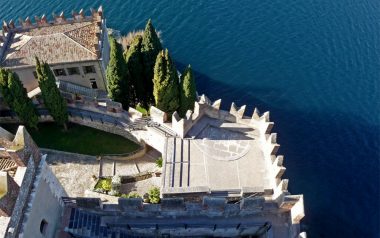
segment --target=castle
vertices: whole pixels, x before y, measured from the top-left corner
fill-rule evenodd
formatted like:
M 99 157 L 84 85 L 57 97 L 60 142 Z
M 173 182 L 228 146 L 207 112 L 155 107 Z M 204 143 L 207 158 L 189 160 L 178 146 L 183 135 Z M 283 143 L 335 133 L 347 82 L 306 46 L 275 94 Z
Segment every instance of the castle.
M 23 84 L 30 96 L 35 96 L 38 92 L 38 87 L 37 76 L 35 70 L 35 57 L 48 62 L 56 78 L 61 82 L 67 82 L 72 88 L 77 85 L 96 90 L 106 90 L 105 70 L 108 64 L 109 58 L 109 50 L 108 35 L 102 7 L 99 7 L 98 11 L 91 9 L 91 16 L 86 16 L 82 8 L 78 13 L 73 10 L 71 18 L 66 18 L 63 12 L 59 15 L 53 14 L 54 21 L 48 22 L 46 15 L 34 17 L 35 23 L 28 17 L 24 20 L 20 18 L 18 26 L 12 19 L 8 23 L 4 21 L 2 27 L 2 34 L 0 37 L 0 66 L 6 68 L 10 69 L 18 74 Z
M 191 236 L 238 237 L 286 237 L 299 238 L 307 236 L 301 231 L 300 222 L 304 215 L 303 195 L 291 195 L 288 190 L 288 179 L 281 179 L 285 169 L 282 155 L 278 155 L 277 133 L 271 133 L 274 123 L 270 121 L 269 112 L 260 114 L 256 108 L 251 116 L 245 116 L 246 106 L 238 107 L 233 103 L 229 111 L 221 110 L 221 100 L 212 101 L 202 94 L 195 103 L 194 111 L 188 111 L 185 118 L 181 118 L 175 112 L 169 120 L 166 113 L 152 106 L 149 119 L 133 108 L 126 112 L 113 102 L 108 104 L 106 112 L 92 106 L 97 100 L 92 98 L 85 108 L 100 116 L 96 117 L 80 112 L 83 108 L 76 107 L 77 114 L 69 113 L 69 121 L 124 136 L 136 142 L 142 142 L 159 153 L 163 160 L 162 170 L 158 178 L 161 197 L 160 204 L 145 203 L 141 198 L 118 198 L 93 192 L 84 196 L 70 197 L 68 189 L 62 183 L 46 161 L 50 155 L 39 149 L 24 127 L 20 126 L 15 136 L 0 127 L 0 233 L 6 237 L 179 237 Z M 95 72 L 89 73 L 101 90 L 105 83 L 103 74 L 108 58 L 108 44 L 103 11 L 101 7 L 89 17 L 84 16 L 83 11 L 73 14 L 73 19 L 66 19 L 63 14 L 55 17 L 53 23 L 47 23 L 46 17 L 36 18 L 36 24 L 32 24 L 28 18 L 17 28 L 13 22 L 4 23 L 1 53 L 3 65 L 16 71 L 30 92 L 34 89 L 32 49 L 41 53 L 40 59 L 56 62 L 51 66 L 58 80 L 67 81 L 72 94 L 79 88 L 72 85 L 81 85 L 86 88 L 94 88 L 88 78 L 69 74 L 70 68 L 77 67 L 80 75 L 87 66 L 94 64 Z M 61 48 L 55 52 L 49 51 L 55 45 L 52 36 L 59 42 L 67 42 L 68 52 Z M 70 109 L 73 98 L 70 93 L 62 92 Z M 50 115 L 40 115 L 40 121 L 52 121 Z M 0 122 L 12 122 L 13 117 L 0 117 Z M 87 170 L 86 164 L 79 163 L 78 170 Z M 74 62 L 73 55 L 80 57 Z M 53 54 L 45 55 L 47 50 Z

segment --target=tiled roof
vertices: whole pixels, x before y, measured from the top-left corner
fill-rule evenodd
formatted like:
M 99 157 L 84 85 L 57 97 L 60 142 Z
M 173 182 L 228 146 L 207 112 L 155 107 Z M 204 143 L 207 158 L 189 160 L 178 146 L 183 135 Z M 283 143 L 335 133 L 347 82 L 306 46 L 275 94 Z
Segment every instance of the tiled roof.
M 97 58 L 95 46 L 97 42 L 96 34 L 98 26 L 95 22 L 79 22 L 60 25 L 55 25 L 25 30 L 14 34 L 12 41 L 5 54 L 2 64 L 5 67 L 24 66 L 35 65 L 35 55 L 51 64 L 71 62 L 79 61 L 96 60 Z

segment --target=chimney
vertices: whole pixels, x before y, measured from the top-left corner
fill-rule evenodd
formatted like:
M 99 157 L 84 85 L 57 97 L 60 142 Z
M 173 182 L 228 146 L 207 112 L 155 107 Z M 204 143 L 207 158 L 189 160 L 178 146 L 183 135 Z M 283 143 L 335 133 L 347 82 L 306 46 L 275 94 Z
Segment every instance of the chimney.
M 0 171 L 0 216 L 10 217 L 12 214 L 19 192 L 20 189 L 17 183 L 9 176 L 7 172 L 2 171 L 1 173 Z

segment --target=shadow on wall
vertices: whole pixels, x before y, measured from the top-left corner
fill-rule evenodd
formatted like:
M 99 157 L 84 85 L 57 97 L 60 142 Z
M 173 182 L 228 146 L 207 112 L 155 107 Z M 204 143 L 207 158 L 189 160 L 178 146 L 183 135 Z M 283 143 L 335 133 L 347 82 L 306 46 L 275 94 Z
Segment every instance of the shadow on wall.
M 199 95 L 204 93 L 213 101 L 222 97 L 221 109 L 228 110 L 233 100 L 238 106 L 247 105 L 246 116 L 251 116 L 254 108 L 258 108 L 260 112 L 270 111 L 270 120 L 275 123 L 272 133 L 278 133 L 278 142 L 281 146 L 278 154 L 284 154 L 284 165 L 287 169 L 284 177 L 290 178 L 289 189 L 292 194 L 304 194 L 306 217 L 302 220 L 303 227 L 311 237 L 374 237 L 380 233 L 379 226 L 380 220 L 378 208 L 380 204 L 378 197 L 380 193 L 380 147 L 379 126 L 369 124 L 357 116 L 336 111 L 310 112 L 291 110 L 292 106 L 289 101 L 282 102 L 283 108 L 276 107 L 253 96 L 273 92 L 272 88 L 258 88 L 251 92 L 245 92 L 243 87 L 227 85 L 216 81 L 200 72 L 194 71 Z M 186 65 L 176 61 L 177 68 L 182 72 Z M 355 227 L 346 228 L 350 224 L 359 224 Z

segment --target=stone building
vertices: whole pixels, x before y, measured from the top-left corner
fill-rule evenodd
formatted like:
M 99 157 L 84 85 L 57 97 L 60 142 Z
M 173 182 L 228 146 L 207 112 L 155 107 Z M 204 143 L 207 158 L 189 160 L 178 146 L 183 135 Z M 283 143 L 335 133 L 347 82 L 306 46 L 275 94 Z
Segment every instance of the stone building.
M 45 161 L 45 157 L 40 154 L 39 149 L 23 126 L 20 126 L 14 138 L 11 134 L 0 128 L 0 237 L 54 237 L 58 226 L 59 227 L 62 210 L 62 205 L 61 196 L 67 196 L 65 191 L 56 178 Z
M 98 128 L 118 134 L 123 130 L 138 140 L 141 139 L 161 153 L 163 160 L 160 188 L 161 196 L 160 204 L 144 203 L 141 198 L 128 199 L 115 197 L 118 202 L 113 202 L 95 193 L 90 193 L 90 197 L 67 197 L 66 193 L 57 179 L 46 164 L 37 147 L 24 128 L 20 127 L 14 139 L 5 130 L 0 130 L 1 146 L 1 157 L 13 163 L 4 163 L 7 173 L 0 173 L 0 220 L 6 237 L 16 237 L 20 234 L 32 234 L 32 237 L 76 237 L 85 238 L 100 237 L 185 237 L 190 236 L 207 237 L 274 237 L 305 238 L 306 234 L 301 231 L 300 222 L 304 215 L 303 195 L 292 195 L 288 190 L 288 179 L 281 179 L 285 169 L 282 155 L 278 155 L 277 133 L 271 133 L 274 123 L 269 120 L 269 111 L 261 114 L 255 109 L 252 116 L 244 116 L 245 106 L 239 108 L 233 103 L 229 111 L 220 110 L 221 100 L 212 102 L 203 94 L 195 104 L 194 112 L 188 111 L 185 118 L 179 118 L 177 113 L 173 113 L 171 122 L 167 122 L 167 117 L 164 112 L 152 106 L 150 113 L 152 120 L 132 130 L 115 124 L 105 125 Z M 129 109 L 130 123 L 143 119 L 141 113 L 132 115 L 133 109 Z M 94 126 L 96 122 L 77 118 L 88 126 Z
M 109 60 L 109 47 L 107 29 L 102 7 L 97 10 L 91 10 L 91 16 L 86 16 L 82 8 L 79 13 L 73 11 L 71 18 L 66 18 L 63 12 L 59 15 L 53 14 L 53 21 L 49 21 L 45 15 L 40 17 L 34 16 L 34 22 L 28 17 L 24 20 L 20 18 L 18 26 L 13 20 L 7 22 L 3 21 L 2 32 L 0 38 L 0 49 L 1 67 L 9 68 L 18 74 L 26 89 L 30 97 L 39 93 L 35 69 L 35 55 L 49 64 L 57 80 L 64 83 L 66 88 L 69 87 L 73 89 L 83 87 L 96 90 L 106 90 L 105 70 Z
M 61 225 L 61 234 L 65 237 L 223 237 L 282 237 L 297 238 L 306 237 L 305 233 L 301 231 L 300 222 L 304 215 L 303 195 L 291 195 L 288 190 L 288 180 L 281 178 L 285 170 L 282 155 L 276 155 L 279 148 L 276 133 L 271 133 L 274 123 L 269 121 L 269 111 L 260 115 L 256 108 L 252 116 L 244 116 L 245 106 L 239 108 L 233 103 L 229 111 L 220 110 L 221 99 L 213 103 L 203 95 L 195 105 L 194 112 L 189 111 L 184 119 L 179 118 L 177 113 L 173 114 L 171 122 L 167 122 L 167 117 L 164 112 L 152 107 L 150 113 L 152 120 L 157 124 L 148 126 L 146 130 L 130 131 L 133 135 L 160 151 L 163 159 L 163 165 L 160 188 L 161 194 L 161 204 L 143 203 L 142 198 L 132 199 L 119 198 L 118 203 L 102 203 L 100 198 L 64 198 L 64 214 Z M 134 120 L 139 120 L 136 114 Z

